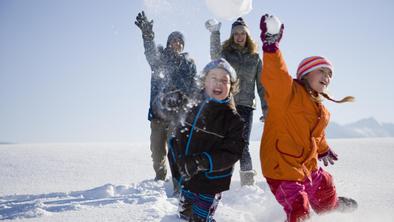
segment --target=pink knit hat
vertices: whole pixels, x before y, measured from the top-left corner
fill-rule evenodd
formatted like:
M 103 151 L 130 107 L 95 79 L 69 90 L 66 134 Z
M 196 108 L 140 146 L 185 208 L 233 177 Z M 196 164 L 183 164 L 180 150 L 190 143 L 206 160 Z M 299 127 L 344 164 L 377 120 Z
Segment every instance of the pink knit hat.
M 298 67 L 297 72 L 297 79 L 300 80 L 306 74 L 310 72 L 319 68 L 324 67 L 330 69 L 332 73 L 333 72 L 333 68 L 331 62 L 327 59 L 323 57 L 319 56 L 310 56 L 312 57 L 308 57 L 301 61 Z

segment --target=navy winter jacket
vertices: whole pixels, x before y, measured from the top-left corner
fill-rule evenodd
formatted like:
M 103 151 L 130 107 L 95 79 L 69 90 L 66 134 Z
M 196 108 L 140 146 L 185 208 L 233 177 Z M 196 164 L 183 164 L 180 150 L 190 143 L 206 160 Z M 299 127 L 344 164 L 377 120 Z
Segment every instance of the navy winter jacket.
M 245 142 L 242 135 L 244 124 L 233 106 L 229 101 L 229 99 L 220 101 L 212 98 L 206 99 L 188 113 L 183 126 L 179 126 L 175 137 L 170 142 L 169 154 L 170 164 L 174 164 L 178 161 L 186 156 L 190 156 L 202 154 L 209 158 L 210 166 L 208 171 L 201 172 L 194 176 L 188 181 L 182 181 L 177 171 L 177 167 L 171 167 L 173 175 L 186 189 L 196 193 L 213 194 L 221 192 L 229 189 L 234 164 L 241 158 L 243 149 Z
M 175 54 L 168 48 L 156 47 L 154 40 L 147 38 L 143 38 L 146 58 L 152 70 L 151 80 L 150 104 L 148 118 L 150 120 L 160 117 L 154 113 L 156 107 L 152 107 L 156 104 L 154 102 L 160 93 L 164 93 L 176 90 L 181 90 L 186 95 L 190 94 L 191 90 L 195 88 L 195 83 L 196 67 L 194 61 L 189 57 L 187 53 Z

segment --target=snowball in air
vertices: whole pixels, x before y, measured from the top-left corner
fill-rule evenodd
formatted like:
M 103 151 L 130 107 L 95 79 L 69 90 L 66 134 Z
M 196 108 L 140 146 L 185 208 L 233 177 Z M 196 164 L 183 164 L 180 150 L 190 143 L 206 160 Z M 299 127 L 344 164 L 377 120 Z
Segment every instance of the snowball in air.
M 252 9 L 252 0 L 206 0 L 206 4 L 209 10 L 217 17 L 222 19 L 231 20 L 241 16 L 244 15 L 248 14 Z
M 210 19 L 207 21 L 207 25 L 208 24 L 211 26 L 217 25 L 219 22 L 215 19 Z

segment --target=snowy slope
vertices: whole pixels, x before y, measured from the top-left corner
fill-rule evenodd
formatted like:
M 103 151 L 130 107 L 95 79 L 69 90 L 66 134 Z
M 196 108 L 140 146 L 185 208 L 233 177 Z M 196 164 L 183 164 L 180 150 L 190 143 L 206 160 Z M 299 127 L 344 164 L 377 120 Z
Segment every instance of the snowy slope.
M 392 126 L 393 124 L 386 123 L 382 124 L 380 123 L 375 119 L 371 117 L 370 118 L 362 119 L 354 123 L 349 124 L 342 126 L 345 128 L 359 135 L 358 137 L 387 137 L 394 136 L 394 131 L 392 131 Z
M 147 144 L 0 144 L 0 219 L 7 221 L 120 221 L 160 221 L 165 222 L 176 221 L 177 199 L 171 196 L 171 183 L 155 182 L 151 179 L 154 175 L 151 165 L 149 148 Z M 341 140 L 337 139 L 328 141 L 340 156 L 339 162 L 328 169 L 334 176 L 339 194 L 354 197 L 359 203 L 359 210 L 352 214 L 333 213 L 320 216 L 314 215 L 311 221 L 394 221 L 394 196 L 392 192 L 394 185 L 393 167 L 394 139 L 355 139 Z M 238 172 L 234 174 L 231 190 L 223 193 L 223 198 L 216 214 L 216 220 L 221 221 L 284 221 L 284 215 L 280 207 L 275 201 L 261 175 L 258 156 L 259 143 L 251 143 L 251 149 L 255 167 L 259 174 L 257 186 L 240 188 Z

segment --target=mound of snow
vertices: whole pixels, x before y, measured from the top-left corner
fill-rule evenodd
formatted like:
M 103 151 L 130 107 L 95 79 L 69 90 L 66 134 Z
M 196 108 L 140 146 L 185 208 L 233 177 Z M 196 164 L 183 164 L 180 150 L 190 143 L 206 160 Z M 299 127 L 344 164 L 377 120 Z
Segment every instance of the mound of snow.
M 161 218 L 173 214 L 176 218 L 177 200 L 170 195 L 172 184 L 169 182 L 159 182 L 152 180 L 146 180 L 139 183 L 128 185 L 118 185 L 106 184 L 102 186 L 83 191 L 75 191 L 67 193 L 58 192 L 54 193 L 35 195 L 15 195 L 5 196 L 0 198 L 0 219 L 31 218 L 39 217 L 55 213 L 100 207 L 110 205 L 117 207 L 126 204 L 149 206 L 149 212 L 146 213 L 155 218 Z

